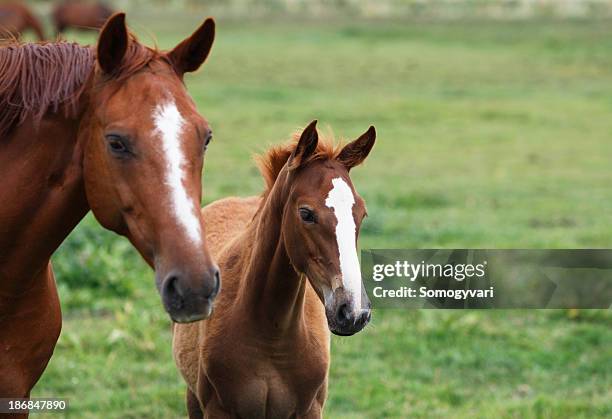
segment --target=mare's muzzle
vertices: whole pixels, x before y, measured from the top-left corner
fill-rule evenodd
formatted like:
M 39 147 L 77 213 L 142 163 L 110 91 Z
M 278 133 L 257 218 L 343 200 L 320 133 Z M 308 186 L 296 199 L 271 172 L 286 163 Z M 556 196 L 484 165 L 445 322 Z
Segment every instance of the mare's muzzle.
M 213 302 L 220 289 L 220 273 L 218 267 L 214 266 L 211 270 L 202 274 L 200 280 L 192 280 L 185 274 L 178 271 L 173 271 L 166 275 L 161 281 L 157 281 L 163 304 L 165 309 L 173 320 L 178 323 L 188 323 L 208 318 L 212 312 L 213 306 Z

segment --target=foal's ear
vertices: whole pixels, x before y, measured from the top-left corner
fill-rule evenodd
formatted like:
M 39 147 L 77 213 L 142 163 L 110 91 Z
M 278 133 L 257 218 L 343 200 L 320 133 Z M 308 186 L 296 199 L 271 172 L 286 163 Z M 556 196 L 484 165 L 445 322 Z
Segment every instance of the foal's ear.
M 207 18 L 201 26 L 188 38 L 184 40 L 178 45 L 168 54 L 177 72 L 181 75 L 187 72 L 192 72 L 197 70 L 205 61 L 211 49 L 215 35 L 215 21 L 211 18 Z
M 374 126 L 370 126 L 368 130 L 357 139 L 345 146 L 338 155 L 337 160 L 343 164 L 348 170 L 362 163 L 370 152 L 375 142 L 376 136 L 376 132 Z
M 116 13 L 108 19 L 100 33 L 97 48 L 97 59 L 100 66 L 103 71 L 108 74 L 112 74 L 120 65 L 127 50 L 129 40 L 127 28 L 125 22 L 125 13 Z
M 308 158 L 315 152 L 318 142 L 318 133 L 316 128 L 317 120 L 313 120 L 303 131 L 297 144 L 288 161 L 288 168 L 291 170 L 297 168 L 308 160 Z

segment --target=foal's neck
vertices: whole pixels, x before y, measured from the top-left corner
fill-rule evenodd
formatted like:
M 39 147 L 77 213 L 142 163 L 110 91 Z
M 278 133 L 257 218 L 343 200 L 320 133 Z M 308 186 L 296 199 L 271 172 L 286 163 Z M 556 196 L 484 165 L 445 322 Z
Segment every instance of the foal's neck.
M 253 246 L 242 285 L 241 304 L 254 317 L 259 325 L 272 335 L 279 336 L 285 335 L 289 332 L 299 330 L 302 325 L 305 290 L 307 279 L 302 275 L 298 274 L 291 263 L 282 238 L 282 223 L 283 209 L 287 200 L 282 186 L 278 180 L 265 199 L 258 213 L 255 218 L 250 231 Z

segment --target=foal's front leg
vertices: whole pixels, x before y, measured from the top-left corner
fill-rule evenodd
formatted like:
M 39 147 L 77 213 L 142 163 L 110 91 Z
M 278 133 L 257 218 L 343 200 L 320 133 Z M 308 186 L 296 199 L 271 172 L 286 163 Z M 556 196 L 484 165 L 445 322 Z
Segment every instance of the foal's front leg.
M 206 396 L 207 402 L 201 402 L 194 392 L 187 388 L 186 401 L 189 417 L 191 419 L 217 419 L 232 418 L 232 415 L 223 409 L 216 396 L 212 395 Z M 202 393 L 198 394 L 202 397 Z M 206 383 L 207 387 L 210 384 Z
M 193 392 L 187 387 L 186 394 L 186 403 L 189 419 L 203 419 L 204 415 L 199 401 Z
M 316 397 L 310 410 L 304 415 L 299 417 L 305 419 L 319 419 L 323 417 L 323 412 L 324 406 L 327 396 L 327 380 L 326 378 L 323 384 L 322 384 L 320 389 Z
M 233 416 L 228 412 L 222 408 L 219 402 L 215 396 L 207 403 L 205 407 L 204 418 L 209 419 L 231 419 Z
M 323 407 L 317 402 L 315 402 L 309 412 L 304 415 L 298 417 L 301 419 L 319 419 L 323 417 L 322 413 L 323 411 Z

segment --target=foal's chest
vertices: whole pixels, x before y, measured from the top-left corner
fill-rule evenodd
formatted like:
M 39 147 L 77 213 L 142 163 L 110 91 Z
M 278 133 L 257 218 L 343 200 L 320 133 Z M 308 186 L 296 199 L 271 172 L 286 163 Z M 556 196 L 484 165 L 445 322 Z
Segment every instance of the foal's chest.
M 304 415 L 318 402 L 317 397 L 321 391 L 325 391 L 327 373 L 329 364 L 327 354 L 309 350 L 298 349 L 279 353 L 269 348 L 264 350 L 254 347 L 245 347 L 241 350 L 233 351 L 231 355 L 218 353 L 208 360 L 207 377 L 224 409 L 239 417 L 258 418 L 287 418 Z

